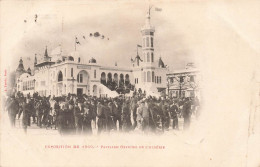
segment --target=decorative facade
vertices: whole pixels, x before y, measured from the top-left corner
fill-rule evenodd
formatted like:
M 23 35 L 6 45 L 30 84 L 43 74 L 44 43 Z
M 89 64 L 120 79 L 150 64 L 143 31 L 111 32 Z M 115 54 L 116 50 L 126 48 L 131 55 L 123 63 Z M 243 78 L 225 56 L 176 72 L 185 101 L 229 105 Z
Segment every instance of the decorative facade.
M 167 74 L 167 87 L 168 93 L 170 97 L 176 97 L 180 98 L 185 97 L 200 97 L 201 87 L 201 79 L 202 81 L 201 75 L 199 70 L 193 66 L 186 66 L 186 68 L 182 70 L 176 70 L 171 72 Z
M 150 13 L 147 13 L 145 24 L 141 30 L 142 40 L 143 42 L 141 47 L 142 51 L 141 55 L 137 52 L 135 59 L 131 59 L 132 67 L 118 67 L 116 63 L 115 66 L 105 66 L 99 65 L 97 60 L 92 57 L 88 57 L 89 61 L 84 60 L 85 56 L 80 55 L 79 52 L 75 51 L 67 55 L 63 55 L 61 48 L 57 50 L 49 56 L 48 51 L 46 47 L 42 63 L 41 61 L 40 63 L 35 55 L 34 69 L 26 71 L 24 71 L 22 58 L 17 69 L 17 91 L 21 91 L 25 94 L 37 92 L 43 96 L 47 96 L 51 95 L 58 96 L 67 95 L 68 93 L 75 94 L 83 94 L 95 96 L 115 96 L 119 93 L 128 93 L 132 90 L 141 90 L 148 95 L 160 94 L 160 92 L 166 89 L 167 81 L 166 75 L 167 69 L 161 58 L 157 59 L 154 52 L 154 38 L 155 28 L 150 25 Z

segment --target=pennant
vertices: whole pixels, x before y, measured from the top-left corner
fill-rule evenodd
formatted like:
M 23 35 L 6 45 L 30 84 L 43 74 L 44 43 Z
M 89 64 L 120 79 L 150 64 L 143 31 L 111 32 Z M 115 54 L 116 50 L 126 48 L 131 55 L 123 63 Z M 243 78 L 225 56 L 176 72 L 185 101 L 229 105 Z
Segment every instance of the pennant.
M 35 15 L 35 22 L 37 22 L 37 17 L 38 17 L 36 13 Z
M 76 44 L 80 44 L 79 39 L 78 41 L 77 36 L 75 40 Z

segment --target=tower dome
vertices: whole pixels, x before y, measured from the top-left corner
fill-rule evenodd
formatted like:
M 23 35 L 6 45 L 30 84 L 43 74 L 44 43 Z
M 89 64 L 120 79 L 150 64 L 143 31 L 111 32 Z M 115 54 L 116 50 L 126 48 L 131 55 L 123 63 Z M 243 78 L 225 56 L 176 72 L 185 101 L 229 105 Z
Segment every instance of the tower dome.
M 19 64 L 16 70 L 18 72 L 25 72 L 24 66 L 23 65 L 23 61 L 21 57 L 19 63 Z
M 89 61 L 89 63 L 97 63 L 96 59 L 95 59 L 92 57 Z

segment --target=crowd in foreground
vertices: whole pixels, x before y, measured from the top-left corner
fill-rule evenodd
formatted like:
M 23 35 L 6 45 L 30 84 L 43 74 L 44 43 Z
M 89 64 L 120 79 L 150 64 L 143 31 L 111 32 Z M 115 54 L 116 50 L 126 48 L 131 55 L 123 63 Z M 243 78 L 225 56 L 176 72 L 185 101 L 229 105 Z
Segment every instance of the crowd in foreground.
M 157 98 L 149 96 L 147 97 L 141 94 L 135 94 L 131 97 L 119 96 L 115 98 L 99 97 L 95 97 L 84 95 L 80 96 L 69 94 L 67 96 L 59 97 L 45 97 L 39 96 L 37 92 L 32 95 L 24 96 L 22 93 L 18 92 L 16 94 L 8 97 L 5 105 L 5 109 L 8 113 L 10 121 L 12 127 L 15 127 L 15 121 L 18 119 L 22 120 L 22 126 L 26 134 L 27 132 L 27 127 L 36 124 L 40 128 L 50 128 L 57 129 L 61 135 L 70 134 L 84 134 L 89 135 L 93 134 L 93 129 L 97 129 L 97 134 L 105 133 L 109 133 L 111 130 L 123 132 L 128 132 L 138 130 L 142 131 L 144 133 L 162 133 L 166 130 L 169 130 L 170 126 L 174 129 L 179 130 L 178 121 L 180 118 L 184 118 L 183 130 L 188 129 L 190 125 L 191 115 L 193 114 L 198 118 L 200 105 L 198 98 Z

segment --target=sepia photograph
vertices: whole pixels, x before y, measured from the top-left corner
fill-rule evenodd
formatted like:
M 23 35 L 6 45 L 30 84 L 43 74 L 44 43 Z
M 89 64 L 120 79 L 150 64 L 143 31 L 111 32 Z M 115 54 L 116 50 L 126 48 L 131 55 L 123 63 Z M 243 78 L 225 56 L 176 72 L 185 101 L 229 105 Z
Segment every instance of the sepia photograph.
M 225 166 L 258 167 L 260 163 L 260 123 L 260 70 L 260 41 L 259 2 L 255 1 L 178 1 L 101 1 L 84 0 L 80 1 L 41 1 L 6 1 L 1 2 L 1 41 L 0 49 L 1 61 L 1 133 L 0 166 L 189 166 Z

